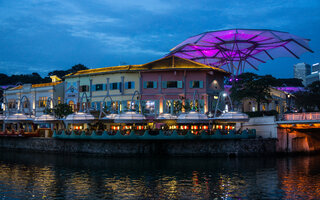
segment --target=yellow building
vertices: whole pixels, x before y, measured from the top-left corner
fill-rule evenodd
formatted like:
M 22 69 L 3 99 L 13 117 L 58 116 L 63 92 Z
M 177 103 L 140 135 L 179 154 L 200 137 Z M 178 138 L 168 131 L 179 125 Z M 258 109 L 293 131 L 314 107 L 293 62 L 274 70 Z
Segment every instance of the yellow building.
M 261 111 L 266 111 L 275 110 L 280 114 L 282 114 L 287 111 L 287 106 L 286 101 L 287 93 L 283 91 L 279 90 L 276 89 L 271 87 L 270 90 L 271 99 L 266 103 L 261 103 L 260 108 Z M 243 100 L 243 106 L 244 112 L 253 112 L 258 110 L 258 105 L 256 101 L 251 99 L 245 99 L 247 100 Z
M 130 102 L 135 91 L 140 91 L 140 75 L 139 70 L 141 70 L 141 65 L 127 65 L 123 66 L 109 67 L 85 70 L 82 70 L 72 74 L 70 74 L 65 77 L 65 102 L 75 108 L 79 109 L 80 103 L 81 101 L 84 107 L 88 99 L 90 103 L 89 107 L 93 110 L 100 110 L 101 106 L 105 103 L 111 103 L 111 98 L 114 103 L 112 108 L 115 110 L 122 111 L 127 109 L 126 105 Z
M 165 112 L 174 112 L 174 102 L 182 101 L 183 102 L 191 101 L 194 96 L 197 98 L 199 110 L 204 113 L 212 110 L 214 102 L 214 96 L 217 96 L 224 88 L 223 79 L 230 74 L 221 69 L 217 68 L 174 56 L 169 56 L 152 62 L 140 65 L 128 65 L 84 70 L 65 76 L 65 102 L 75 108 L 80 109 L 88 105 L 86 102 L 90 102 L 89 106 L 91 111 L 99 111 L 105 104 L 107 109 L 119 112 L 123 112 L 131 108 L 144 107 L 151 112 L 146 112 L 153 115 Z M 136 93 L 140 94 L 144 105 L 138 106 L 138 96 L 133 96 Z M 135 101 L 131 102 L 133 97 Z M 162 102 L 165 102 L 165 107 Z

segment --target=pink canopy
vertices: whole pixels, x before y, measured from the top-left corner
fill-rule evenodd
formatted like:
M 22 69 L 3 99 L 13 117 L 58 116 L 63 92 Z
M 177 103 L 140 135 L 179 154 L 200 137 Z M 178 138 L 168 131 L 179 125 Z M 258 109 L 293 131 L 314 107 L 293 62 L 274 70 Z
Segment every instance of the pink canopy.
M 299 58 L 300 55 L 307 51 L 312 52 L 308 44 L 309 40 L 284 32 L 269 30 L 247 29 L 230 29 L 232 30 L 227 30 L 206 32 L 189 38 L 184 41 L 172 49 L 168 55 L 173 55 L 192 60 L 209 65 L 222 68 L 236 75 L 243 72 L 246 66 L 248 66 L 258 70 L 257 66 L 262 63 L 265 63 L 267 60 L 279 57 L 294 57 Z

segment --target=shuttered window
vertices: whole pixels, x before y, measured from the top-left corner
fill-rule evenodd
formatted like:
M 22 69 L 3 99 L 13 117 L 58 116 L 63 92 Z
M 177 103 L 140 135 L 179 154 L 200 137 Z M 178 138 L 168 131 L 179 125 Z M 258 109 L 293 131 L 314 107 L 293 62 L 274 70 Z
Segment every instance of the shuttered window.
M 203 88 L 203 81 L 197 81 L 199 80 L 195 81 L 190 81 L 189 84 L 189 88 Z
M 144 81 L 143 86 L 144 89 L 157 88 L 157 81 Z

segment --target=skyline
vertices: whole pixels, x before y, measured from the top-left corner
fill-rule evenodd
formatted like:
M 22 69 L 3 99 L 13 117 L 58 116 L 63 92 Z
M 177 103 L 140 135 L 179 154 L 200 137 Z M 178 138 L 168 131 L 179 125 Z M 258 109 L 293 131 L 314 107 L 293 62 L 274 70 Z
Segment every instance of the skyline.
M 279 58 L 260 65 L 259 71 L 248 70 L 261 75 L 270 74 L 278 78 L 293 78 L 293 64 L 305 62 L 311 65 L 320 61 L 319 53 L 320 49 L 320 40 L 317 36 L 320 30 L 319 22 L 320 18 L 318 11 L 320 7 L 320 2 L 315 0 L 290 2 L 284 1 L 253 2 L 247 1 L 240 3 L 234 0 L 227 2 L 215 0 L 214 4 L 210 1 L 195 2 L 191 1 L 165 1 L 156 0 L 148 1 L 142 0 L 133 2 L 129 1 L 116 2 L 109 0 L 99 0 L 94 3 L 85 0 L 80 3 L 75 1 L 49 0 L 39 2 L 35 0 L 31 1 L 24 0 L 19 2 L 0 2 L 0 43 L 3 48 L 0 49 L 0 70 L 7 75 L 37 72 L 42 76 L 53 70 L 65 70 L 76 64 L 80 63 L 90 68 L 96 68 L 121 65 L 122 64 L 141 64 L 162 58 L 172 48 L 187 38 L 207 31 L 237 28 L 262 29 L 268 29 L 287 32 L 304 38 L 311 39 L 310 46 L 315 53 L 304 53 L 300 59 L 290 58 Z M 18 69 L 13 72 L 12 68 Z

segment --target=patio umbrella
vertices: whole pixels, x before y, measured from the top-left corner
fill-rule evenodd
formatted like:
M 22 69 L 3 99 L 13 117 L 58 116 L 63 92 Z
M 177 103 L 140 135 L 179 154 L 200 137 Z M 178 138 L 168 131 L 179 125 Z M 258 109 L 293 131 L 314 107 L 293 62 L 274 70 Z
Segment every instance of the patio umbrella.
M 308 44 L 309 40 L 293 35 L 289 33 L 271 30 L 247 29 L 229 29 L 231 30 L 226 30 L 206 32 L 189 38 L 184 41 L 172 49 L 168 55 L 173 55 L 192 60 L 215 67 L 219 67 L 228 71 L 234 75 L 238 75 L 244 71 L 245 67 L 251 67 L 258 70 L 258 65 L 265 62 L 270 59 L 274 59 L 278 57 L 292 57 L 299 58 L 300 55 L 307 51 L 312 52 Z

